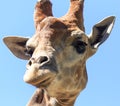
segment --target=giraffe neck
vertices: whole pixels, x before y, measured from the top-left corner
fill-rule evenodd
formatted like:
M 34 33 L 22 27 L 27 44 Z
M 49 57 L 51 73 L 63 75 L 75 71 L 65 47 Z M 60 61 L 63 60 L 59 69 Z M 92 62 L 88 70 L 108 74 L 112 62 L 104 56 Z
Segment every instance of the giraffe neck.
M 25 106 L 73 106 L 74 102 L 74 100 L 70 99 L 60 99 L 52 97 L 49 97 L 47 94 L 47 93 L 44 89 L 40 89 L 38 88 L 33 95 L 31 99 L 27 105 Z

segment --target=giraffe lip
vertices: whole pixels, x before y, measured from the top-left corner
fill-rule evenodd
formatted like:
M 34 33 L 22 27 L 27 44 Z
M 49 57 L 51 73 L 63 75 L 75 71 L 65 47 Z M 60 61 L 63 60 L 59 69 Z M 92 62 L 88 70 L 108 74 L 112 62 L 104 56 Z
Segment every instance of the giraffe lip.
M 54 76 L 46 75 L 42 76 L 41 78 L 41 76 L 37 78 L 33 79 L 30 81 L 28 82 L 34 86 L 38 87 L 36 88 L 48 86 L 50 83 L 50 81 L 51 83 L 54 78 Z
M 34 64 L 30 67 L 25 67 L 27 68 L 24 76 L 24 80 L 25 82 L 37 87 L 44 86 L 48 86 L 51 81 L 53 80 L 57 73 L 57 70 L 54 66 L 50 67 L 49 65 L 45 65 L 40 67 L 39 64 Z

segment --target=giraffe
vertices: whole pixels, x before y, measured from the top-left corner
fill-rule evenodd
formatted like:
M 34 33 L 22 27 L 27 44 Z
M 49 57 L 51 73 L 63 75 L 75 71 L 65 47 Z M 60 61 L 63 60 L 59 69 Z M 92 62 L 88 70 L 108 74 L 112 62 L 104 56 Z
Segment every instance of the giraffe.
M 83 14 L 84 0 L 70 0 L 70 7 L 66 15 L 59 18 L 54 17 L 52 11 L 52 3 L 48 0 L 38 0 L 35 7 L 34 17 L 35 27 L 36 30 L 34 35 L 30 38 L 16 36 L 12 36 L 6 37 L 3 40 L 12 53 L 18 58 L 28 60 L 26 67 L 26 71 L 23 78 L 25 82 L 32 85 L 36 87 L 36 91 L 35 92 L 26 106 L 74 106 L 75 101 L 77 97 L 83 89 L 85 89 L 88 80 L 86 68 L 86 63 L 87 59 L 96 53 L 99 47 L 109 36 L 114 24 L 115 20 L 115 16 L 109 16 L 93 26 L 93 28 L 89 36 L 86 35 L 85 32 Z

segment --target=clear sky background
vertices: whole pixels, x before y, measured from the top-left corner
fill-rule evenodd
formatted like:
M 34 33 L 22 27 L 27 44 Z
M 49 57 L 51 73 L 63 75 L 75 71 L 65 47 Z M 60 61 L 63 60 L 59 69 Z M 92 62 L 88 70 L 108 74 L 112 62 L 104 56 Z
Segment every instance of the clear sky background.
M 113 30 L 108 40 L 102 45 L 100 47 L 97 53 L 87 61 L 87 69 L 89 80 L 86 88 L 77 99 L 75 105 L 76 106 L 120 106 L 120 1 L 118 0 L 85 0 L 84 11 L 84 16 L 85 22 L 86 32 L 88 35 L 91 31 L 93 25 L 98 22 L 102 19 L 107 16 L 114 15 L 116 16 L 116 22 Z M 33 35 L 35 30 L 34 31 L 33 13 L 35 4 L 37 0 L 0 0 L 0 106 L 25 106 L 28 101 L 32 95 L 35 89 L 35 87 L 25 83 L 23 80 L 23 76 L 26 69 L 25 66 L 27 62 L 14 57 L 3 43 L 2 39 L 4 36 L 11 35 L 27 36 L 31 36 Z M 54 16 L 59 17 L 63 15 L 67 12 L 69 5 L 69 0 L 51 0 L 53 4 L 53 8 Z

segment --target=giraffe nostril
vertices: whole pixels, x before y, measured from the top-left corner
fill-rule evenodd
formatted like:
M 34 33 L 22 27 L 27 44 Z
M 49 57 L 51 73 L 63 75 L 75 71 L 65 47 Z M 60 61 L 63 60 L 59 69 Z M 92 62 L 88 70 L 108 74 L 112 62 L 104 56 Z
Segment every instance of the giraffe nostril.
M 31 67 L 32 63 L 32 62 L 31 59 L 28 63 L 28 65 L 30 65 Z
M 40 64 L 44 63 L 48 61 L 48 57 L 46 56 L 41 56 L 39 62 Z
M 39 59 L 31 58 L 28 63 L 29 67 L 30 66 L 35 63 L 44 64 L 48 62 L 49 62 L 49 58 L 46 56 L 40 56 Z
M 28 63 L 29 67 L 30 66 L 35 62 L 35 59 L 33 58 L 31 58 Z

